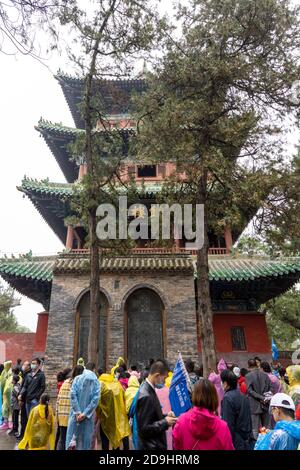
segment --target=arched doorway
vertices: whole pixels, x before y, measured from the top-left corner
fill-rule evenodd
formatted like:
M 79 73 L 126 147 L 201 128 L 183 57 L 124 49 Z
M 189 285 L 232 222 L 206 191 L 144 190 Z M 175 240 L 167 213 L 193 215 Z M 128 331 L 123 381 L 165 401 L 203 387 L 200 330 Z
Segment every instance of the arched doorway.
M 158 294 L 149 288 L 141 288 L 134 291 L 128 298 L 126 302 L 127 322 L 127 342 L 128 360 L 129 364 L 133 364 L 146 365 L 150 358 L 158 358 L 164 356 L 163 338 L 163 304 Z
M 88 290 L 82 297 L 79 303 L 78 308 L 78 317 L 77 350 L 77 354 L 78 358 L 83 357 L 85 361 L 87 361 L 88 355 L 88 341 L 89 327 L 90 305 L 90 293 Z M 100 322 L 99 345 L 99 351 L 98 366 L 106 370 L 106 351 L 107 343 L 106 345 L 107 327 L 108 303 L 106 296 L 102 293 L 100 293 Z

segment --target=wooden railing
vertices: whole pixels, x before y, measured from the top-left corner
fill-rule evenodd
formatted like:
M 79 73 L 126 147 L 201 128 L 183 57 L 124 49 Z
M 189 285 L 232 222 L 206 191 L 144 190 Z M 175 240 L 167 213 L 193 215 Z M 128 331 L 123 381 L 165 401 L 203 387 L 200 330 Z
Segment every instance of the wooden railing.
M 132 254 L 187 254 L 196 255 L 198 250 L 190 250 L 183 248 L 173 248 L 175 249 L 154 247 L 150 248 L 148 247 L 142 248 L 136 247 L 138 248 L 134 248 L 127 250 Z M 213 248 L 209 248 L 209 255 L 224 255 L 228 254 L 227 249 L 225 248 L 211 247 Z M 90 249 L 72 249 L 71 252 L 73 254 L 88 254 Z M 109 248 L 105 248 L 101 250 L 104 252 L 110 252 L 113 251 Z

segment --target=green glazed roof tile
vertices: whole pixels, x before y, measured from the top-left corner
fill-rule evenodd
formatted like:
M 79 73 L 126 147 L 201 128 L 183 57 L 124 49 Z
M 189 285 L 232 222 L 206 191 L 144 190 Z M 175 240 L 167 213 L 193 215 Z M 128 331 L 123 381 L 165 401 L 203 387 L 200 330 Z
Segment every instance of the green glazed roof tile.
M 23 192 L 29 196 L 48 196 L 53 197 L 58 199 L 63 198 L 71 198 L 75 184 L 80 189 L 80 183 L 54 183 L 47 180 L 37 181 L 39 180 L 32 179 L 25 177 L 22 181 L 21 186 L 17 187 L 22 192 Z M 154 195 L 159 193 L 162 189 L 162 183 L 146 183 L 146 181 L 144 185 L 137 185 L 137 190 L 140 195 Z M 118 190 L 120 194 L 126 194 L 126 189 L 123 185 Z
M 53 123 L 50 121 L 41 118 L 38 123 L 35 127 L 36 130 L 42 133 L 48 133 L 52 135 L 69 136 L 75 138 L 80 135 L 85 134 L 85 130 L 76 128 L 77 127 L 72 127 L 66 126 L 61 123 Z M 133 127 L 127 127 L 123 129 L 121 128 L 111 128 L 108 132 L 120 132 L 126 134 L 134 132 L 135 128 Z M 99 132 L 103 133 L 107 132 L 106 130 L 98 129 L 94 132 Z
M 34 258 L 31 260 L 15 258 L 17 259 L 0 259 L 0 275 L 6 275 L 21 278 L 42 281 L 51 282 L 53 277 L 53 269 L 55 262 L 56 258 L 52 257 L 45 258 Z
M 273 277 L 279 277 L 294 274 L 300 277 L 300 258 L 293 258 L 276 260 L 262 259 L 225 258 L 219 259 L 214 259 L 212 255 L 209 260 L 209 275 L 210 281 L 223 282 L 235 282 L 250 281 L 261 278 Z M 50 257 L 26 259 L 25 258 L 3 259 L 0 260 L 0 275 L 50 282 L 52 281 L 53 273 L 87 272 L 89 269 L 89 261 L 86 255 L 62 254 L 55 257 Z M 101 258 L 101 271 L 126 271 L 131 270 L 135 271 L 152 270 L 156 271 L 165 270 L 175 271 L 186 270 L 193 271 L 195 267 L 195 262 L 191 256 L 183 255 L 164 255 L 160 254 L 154 255 L 144 255 L 113 256 L 107 256 Z

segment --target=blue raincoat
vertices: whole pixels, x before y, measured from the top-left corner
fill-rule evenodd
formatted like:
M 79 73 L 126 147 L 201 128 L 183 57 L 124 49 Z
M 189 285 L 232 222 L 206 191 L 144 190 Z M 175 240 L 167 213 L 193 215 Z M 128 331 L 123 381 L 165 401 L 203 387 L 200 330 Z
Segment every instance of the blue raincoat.
M 138 429 L 137 420 L 136 407 L 139 394 L 139 392 L 137 392 L 134 398 L 129 411 L 129 416 L 132 420 L 132 429 L 131 427 L 133 445 L 135 450 L 139 450 L 138 435 Z
M 83 373 L 75 378 L 72 384 L 70 397 L 71 399 L 71 408 L 66 439 L 66 448 L 67 450 L 73 437 L 75 434 L 76 442 L 76 450 L 91 450 L 92 439 L 94 428 L 94 413 L 99 402 L 101 386 L 94 372 L 85 369 Z M 81 423 L 77 424 L 76 419 L 76 414 L 82 413 L 87 417 Z
M 264 435 L 260 435 L 256 443 L 254 450 L 297 450 L 300 443 L 300 420 L 296 421 L 281 421 L 277 422 L 274 429 L 268 433 Z

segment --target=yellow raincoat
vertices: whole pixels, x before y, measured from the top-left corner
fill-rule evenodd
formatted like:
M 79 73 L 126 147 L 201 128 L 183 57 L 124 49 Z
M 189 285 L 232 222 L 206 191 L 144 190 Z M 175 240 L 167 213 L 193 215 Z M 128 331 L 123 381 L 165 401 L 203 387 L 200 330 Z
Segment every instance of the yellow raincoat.
M 173 374 L 174 373 L 170 372 L 169 371 L 168 376 L 165 380 L 165 386 L 169 388 L 170 388 L 171 381 L 172 381 Z
M 128 387 L 125 392 L 125 396 L 126 414 L 128 415 L 131 405 L 135 396 L 139 389 L 140 385 L 139 381 L 138 381 L 137 377 L 133 376 L 132 375 L 129 379 L 128 383 Z
M 27 450 L 54 450 L 55 443 L 54 422 L 54 416 L 51 405 L 48 405 L 48 417 L 46 420 L 45 411 L 46 405 L 42 405 L 40 404 L 33 408 L 30 413 L 28 422 L 26 427 L 24 436 L 18 445 L 19 450 L 25 450 L 27 447 Z
M 292 365 L 287 367 L 286 372 L 288 377 L 289 383 L 289 389 L 288 393 L 295 403 L 297 403 L 296 402 L 300 396 L 300 365 Z
M 12 374 L 11 365 L 12 367 L 12 361 L 7 361 L 5 362 L 4 363 L 4 368 L 0 376 L 0 384 L 2 393 L 3 393 L 6 382 L 6 381 Z
M 114 449 L 119 447 L 121 442 L 125 437 L 130 435 L 130 429 L 125 407 L 124 392 L 120 383 L 114 379 L 114 377 L 110 374 L 102 374 L 99 378 L 101 385 L 101 395 L 99 404 L 97 409 L 97 413 L 100 419 L 100 423 L 103 430 L 113 448 Z
M 119 367 L 124 363 L 125 363 L 124 359 L 121 357 L 119 357 L 117 361 L 115 366 L 111 369 L 111 375 L 114 376 L 115 374 L 115 370 Z
M 11 367 L 12 365 L 12 361 L 8 361 L 4 362 L 4 368 L 1 374 L 0 378 L 0 382 L 2 397 L 2 416 L 7 419 L 8 419 L 11 413 L 11 394 L 13 386 L 12 381 L 12 371 Z

